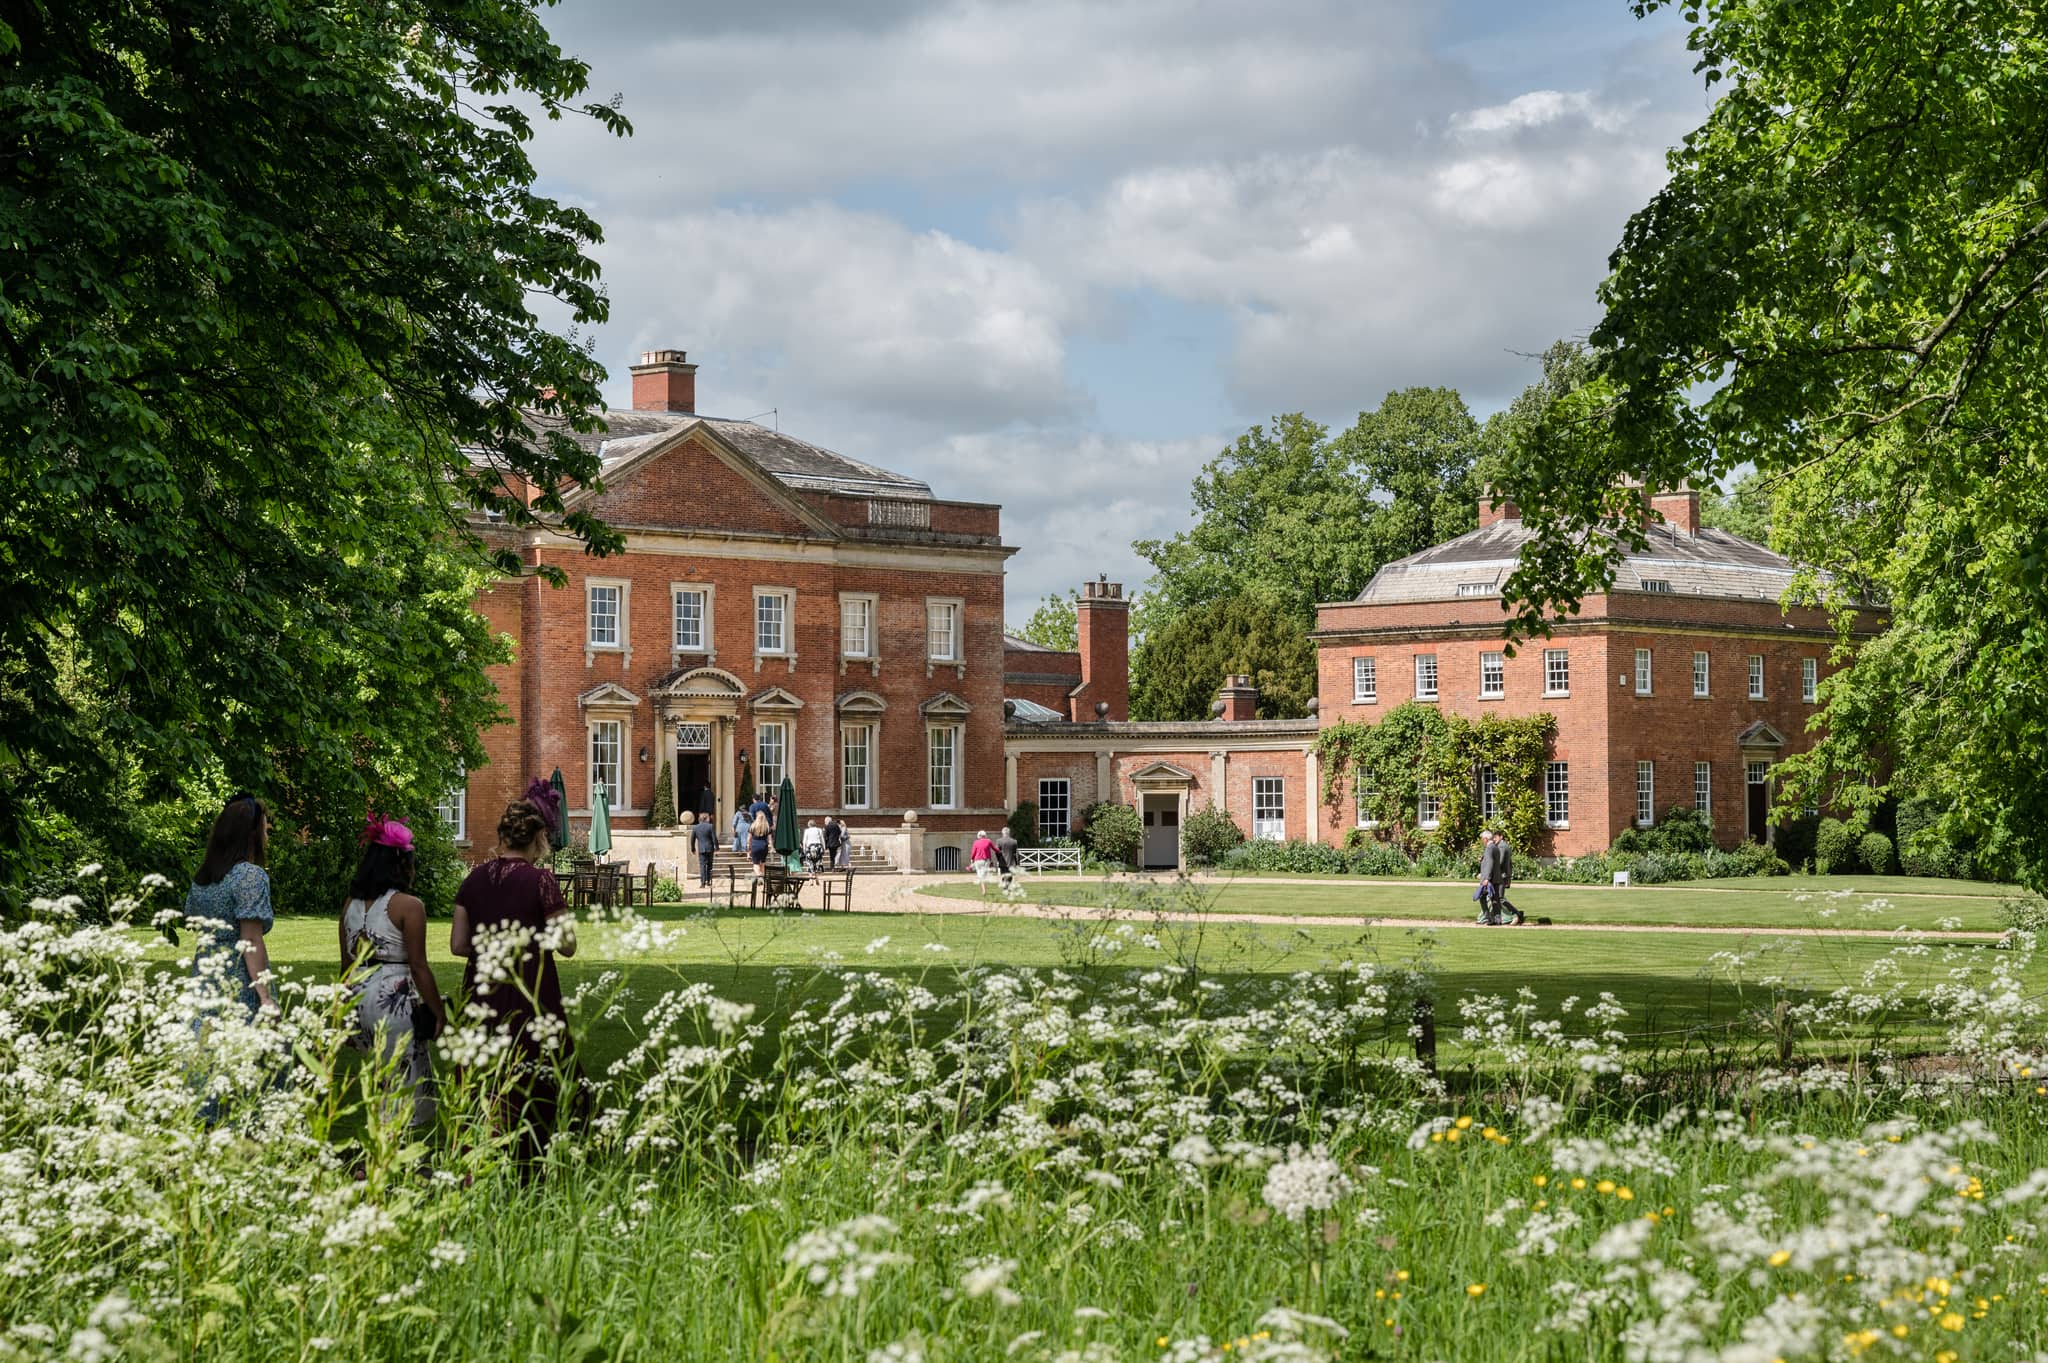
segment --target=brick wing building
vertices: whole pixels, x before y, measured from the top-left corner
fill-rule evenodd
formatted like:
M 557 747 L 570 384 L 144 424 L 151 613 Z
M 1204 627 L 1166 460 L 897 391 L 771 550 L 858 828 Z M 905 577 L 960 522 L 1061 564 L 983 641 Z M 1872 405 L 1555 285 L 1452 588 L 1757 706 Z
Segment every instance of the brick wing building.
M 517 642 L 516 659 L 493 677 L 512 721 L 483 735 L 490 761 L 447 812 L 470 844 L 488 847 L 490 823 L 532 775 L 562 770 L 574 819 L 587 819 L 595 788 L 605 787 L 617 831 L 643 830 L 660 762 L 672 763 L 678 808 L 730 819 L 743 766 L 760 789 L 792 777 L 803 815 L 837 812 L 854 826 L 899 833 L 913 812 L 920 865 L 926 845 L 955 845 L 1003 814 L 1002 631 L 1004 547 L 996 505 L 937 498 L 926 484 L 758 425 L 695 412 L 695 368 L 681 351 L 651 351 L 632 369 L 634 410 L 606 413 L 607 430 L 581 438 L 603 458 L 602 484 L 569 497 L 625 534 L 625 552 L 599 559 L 550 529 L 517 533 L 525 563 L 559 569 L 568 580 L 561 590 L 529 575 L 483 592 L 476 608 Z
M 1483 505 L 1479 529 L 1383 567 L 1355 600 L 1319 607 L 1319 710 L 1324 723 L 1367 721 L 1407 700 L 1436 705 L 1474 720 L 1486 712 L 1555 715 L 1557 728 L 1545 789 L 1549 853 L 1571 856 L 1604 849 L 1629 826 L 1646 826 L 1674 805 L 1706 809 L 1722 846 L 1769 838 L 1770 769 L 1779 759 L 1811 746 L 1817 682 L 1828 673 L 1834 630 L 1821 610 L 1779 605 L 1798 567 L 1758 544 L 1700 525 L 1698 494 L 1681 490 L 1646 499 L 1648 549 L 1625 560 L 1610 591 L 1586 599 L 1577 615 L 1556 621 L 1554 638 L 1528 640 L 1509 658 L 1502 644 L 1501 588 L 1532 536 L 1511 504 Z M 1327 808 L 1320 811 L 1320 838 L 1339 842 L 1352 819 Z

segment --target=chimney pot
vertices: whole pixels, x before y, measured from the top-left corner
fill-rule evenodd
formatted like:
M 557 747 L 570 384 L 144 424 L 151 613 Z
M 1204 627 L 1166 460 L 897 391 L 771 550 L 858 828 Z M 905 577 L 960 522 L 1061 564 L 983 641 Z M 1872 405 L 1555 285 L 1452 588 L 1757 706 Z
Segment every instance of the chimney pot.
M 1105 573 L 1098 580 L 1084 581 L 1077 605 L 1077 629 L 1082 681 L 1069 693 L 1069 718 L 1077 723 L 1092 718 L 1120 722 L 1128 718 L 1129 680 L 1129 603 L 1123 597 L 1121 584 L 1108 581 Z
M 686 351 L 678 349 L 660 349 L 643 352 L 640 363 L 631 367 L 633 409 L 637 411 L 664 411 L 694 414 L 696 365 L 686 362 Z

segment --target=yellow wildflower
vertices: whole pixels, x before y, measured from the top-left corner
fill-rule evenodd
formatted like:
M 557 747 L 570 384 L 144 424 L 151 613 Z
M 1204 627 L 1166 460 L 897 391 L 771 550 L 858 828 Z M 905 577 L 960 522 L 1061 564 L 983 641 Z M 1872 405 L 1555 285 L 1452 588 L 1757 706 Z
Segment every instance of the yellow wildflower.
M 1782 1267 L 1791 1260 L 1793 1254 L 1788 1250 L 1781 1249 L 1771 1254 L 1768 1259 L 1769 1265 L 1773 1267 Z
M 1965 1326 L 1965 1318 L 1960 1314 L 1952 1311 L 1942 1315 L 1936 1323 L 1945 1331 L 1956 1332 L 1961 1331 Z
M 1474 1283 L 1467 1286 L 1466 1290 L 1468 1297 L 1477 1298 L 1484 1294 L 1487 1288 L 1485 1283 Z

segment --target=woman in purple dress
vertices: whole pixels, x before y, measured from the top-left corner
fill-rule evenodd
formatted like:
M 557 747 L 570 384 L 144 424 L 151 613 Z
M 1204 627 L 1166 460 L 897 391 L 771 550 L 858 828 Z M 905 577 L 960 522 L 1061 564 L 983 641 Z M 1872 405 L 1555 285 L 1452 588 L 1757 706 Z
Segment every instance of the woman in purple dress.
M 540 808 L 543 797 L 530 790 L 527 797 L 510 803 L 499 823 L 497 857 L 471 871 L 456 894 L 451 933 L 451 954 L 467 960 L 463 991 L 469 1003 L 489 1010 L 488 1027 L 511 1040 L 510 1068 L 500 1102 L 504 1121 L 516 1131 L 519 1156 L 526 1164 L 538 1159 L 553 1136 L 560 1114 L 563 1083 L 576 1084 L 574 1054 L 555 959 L 575 954 L 574 920 L 551 870 L 540 864 L 548 855 L 553 810 Z

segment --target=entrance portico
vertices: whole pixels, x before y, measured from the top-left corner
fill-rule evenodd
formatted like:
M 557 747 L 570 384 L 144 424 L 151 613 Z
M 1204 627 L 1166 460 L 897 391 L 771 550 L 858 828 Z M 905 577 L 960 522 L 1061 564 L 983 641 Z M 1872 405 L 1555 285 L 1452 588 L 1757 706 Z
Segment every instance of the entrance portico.
M 704 812 L 706 802 L 716 824 L 730 816 L 730 795 L 736 788 L 736 722 L 746 689 L 736 676 L 717 668 L 699 667 L 671 673 L 651 689 L 657 724 L 658 751 L 672 755 L 677 810 Z

